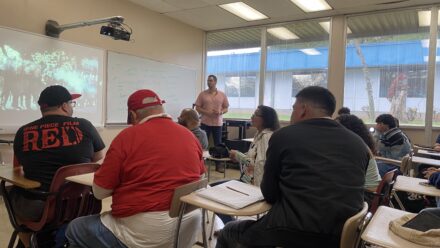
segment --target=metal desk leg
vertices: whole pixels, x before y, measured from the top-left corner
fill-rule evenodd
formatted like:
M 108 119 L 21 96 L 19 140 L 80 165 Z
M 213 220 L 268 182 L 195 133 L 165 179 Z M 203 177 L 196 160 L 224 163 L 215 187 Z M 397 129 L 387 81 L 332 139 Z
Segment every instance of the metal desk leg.
M 206 210 L 204 209 L 202 209 L 202 232 L 203 246 L 204 248 L 208 248 L 208 244 L 206 234 L 206 227 L 205 222 Z
M 395 190 L 392 190 L 392 195 L 395 199 L 401 209 L 401 210 L 405 210 L 405 209 L 400 199 Z M 391 204 L 391 201 L 390 202 Z
M 186 207 L 186 203 L 182 202 L 181 208 L 180 208 L 178 220 L 177 225 L 175 237 L 174 242 L 174 248 L 178 248 L 179 246 L 178 247 L 179 238 L 180 228 L 183 217 Z

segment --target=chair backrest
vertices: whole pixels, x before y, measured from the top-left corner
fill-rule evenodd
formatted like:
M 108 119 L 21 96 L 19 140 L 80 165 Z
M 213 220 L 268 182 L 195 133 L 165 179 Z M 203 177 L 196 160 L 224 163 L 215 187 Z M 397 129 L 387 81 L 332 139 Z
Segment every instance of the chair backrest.
M 355 248 L 358 243 L 361 234 L 359 228 L 361 226 L 362 222 L 366 215 L 368 210 L 368 205 L 365 201 L 362 210 L 355 215 L 346 220 L 345 224 L 344 224 L 341 236 L 340 247 L 341 248 Z
M 98 213 L 101 211 L 101 201 L 96 199 L 93 195 L 91 187 L 89 186 L 71 182 L 65 180 L 66 177 L 94 172 L 99 168 L 99 164 L 93 163 L 82 163 L 84 164 L 79 164 L 64 166 L 58 169 L 53 178 L 50 188 L 51 195 L 46 199 L 45 207 L 41 218 L 38 222 L 24 221 L 23 224 L 28 228 L 34 231 L 38 231 L 47 225 L 56 227 L 61 225 L 78 217 Z
M 199 189 L 207 187 L 208 179 L 205 178 L 200 180 L 196 181 L 177 187 L 174 191 L 170 207 L 169 214 L 170 218 L 178 217 L 181 205 L 181 203 L 180 198 L 185 195 L 189 194 Z M 191 212 L 193 210 L 197 208 L 190 206 L 189 206 L 185 209 L 185 213 Z
M 384 205 L 389 205 L 391 192 L 393 186 L 395 181 L 397 169 L 396 169 L 386 173 L 382 179 L 374 194 L 369 211 L 374 214 L 379 206 Z

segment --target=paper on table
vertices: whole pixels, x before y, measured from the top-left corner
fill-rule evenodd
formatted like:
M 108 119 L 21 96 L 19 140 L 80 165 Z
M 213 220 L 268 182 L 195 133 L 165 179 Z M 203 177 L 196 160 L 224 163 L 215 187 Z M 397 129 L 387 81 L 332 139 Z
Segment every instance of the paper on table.
M 200 196 L 220 203 L 226 205 L 235 209 L 240 209 L 247 206 L 264 199 L 260 189 L 258 187 L 240 182 L 238 181 L 232 180 L 225 183 L 209 188 L 197 192 L 196 194 Z

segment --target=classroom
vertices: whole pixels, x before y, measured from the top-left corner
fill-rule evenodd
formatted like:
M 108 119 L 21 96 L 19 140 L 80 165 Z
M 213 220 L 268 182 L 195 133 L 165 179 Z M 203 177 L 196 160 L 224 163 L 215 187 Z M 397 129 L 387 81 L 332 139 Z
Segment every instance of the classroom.
M 410 167 L 416 164 L 436 166 L 434 146 L 440 133 L 440 65 L 439 55 L 440 29 L 440 6 L 437 0 L 415 0 L 397 1 L 383 0 L 365 1 L 323 0 L 320 11 L 307 10 L 311 1 L 301 6 L 301 0 L 245 0 L 241 2 L 229 0 L 19 0 L 0 0 L 0 165 L 12 165 L 14 161 L 12 142 L 19 127 L 38 118 L 41 114 L 36 102 L 41 90 L 49 85 L 61 83 L 72 93 L 81 93 L 82 97 L 75 103 L 78 116 L 89 120 L 97 130 L 105 146 L 103 155 L 121 131 L 127 128 L 127 98 L 138 89 L 149 88 L 156 92 L 164 104 L 165 110 L 176 123 L 182 108 L 195 108 L 203 115 L 196 105 L 197 96 L 208 88 L 208 75 L 216 75 L 217 90 L 224 92 L 230 106 L 220 110 L 223 120 L 223 141 L 230 140 L 247 151 L 261 130 L 250 125 L 260 104 L 275 109 L 281 127 L 289 126 L 297 94 L 309 86 L 318 86 L 328 89 L 336 100 L 336 111 L 345 106 L 372 131 L 372 136 L 379 135 L 376 117 L 388 113 L 398 120 L 397 126 L 411 144 L 408 174 L 414 175 L 419 167 Z M 225 160 L 207 160 L 209 183 L 221 179 L 238 179 L 241 170 L 227 168 L 225 172 L 217 169 Z M 254 19 L 246 19 L 235 14 L 227 5 L 236 2 L 249 6 L 261 16 Z M 63 30 L 57 38 L 46 36 L 48 21 L 62 25 L 79 23 L 78 27 Z M 0 247 L 7 247 L 12 228 L 1 226 Z M 120 40 L 102 34 L 106 31 L 116 28 L 130 34 Z M 123 25 L 115 25 L 110 21 L 88 24 L 80 23 L 104 19 L 116 18 L 123 17 Z M 50 67 L 50 61 L 42 61 L 46 58 L 63 60 L 60 71 Z M 22 85 L 7 86 L 8 78 L 15 78 L 19 73 Z M 390 161 L 385 158 L 384 163 L 398 164 L 404 176 L 403 158 Z M 74 129 L 79 123 L 65 123 L 61 130 Z M 45 69 L 35 67 L 30 60 L 47 63 Z M 1 219 L 9 222 L 2 199 Z M 422 191 L 417 194 L 433 197 L 440 193 Z M 51 46 L 63 49 L 63 53 L 50 53 Z M 389 193 L 395 198 L 403 197 L 390 189 Z M 38 85 L 31 82 L 37 77 L 41 79 Z M 370 227 L 364 235 L 375 234 Z M 390 201 L 391 204 L 402 206 L 399 201 Z M 381 243 L 386 248 L 397 244 Z M 14 97 L 14 88 L 21 95 Z M 47 126 L 43 128 L 58 128 L 58 126 Z M 371 240 L 363 240 L 379 245 Z

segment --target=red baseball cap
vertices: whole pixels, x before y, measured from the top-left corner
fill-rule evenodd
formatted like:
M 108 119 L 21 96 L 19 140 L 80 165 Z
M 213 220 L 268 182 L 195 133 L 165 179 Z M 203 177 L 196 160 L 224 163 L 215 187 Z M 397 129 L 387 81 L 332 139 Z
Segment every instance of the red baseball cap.
M 133 111 L 147 107 L 158 105 L 162 105 L 166 101 L 161 100 L 157 94 L 151 90 L 143 89 L 144 90 L 139 90 L 130 95 L 127 102 L 128 109 Z

